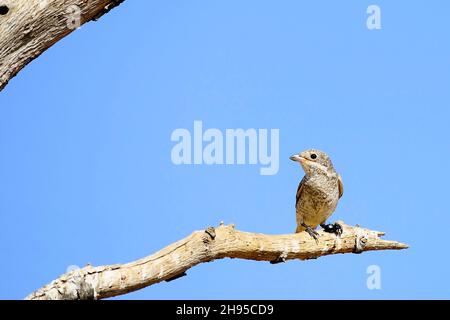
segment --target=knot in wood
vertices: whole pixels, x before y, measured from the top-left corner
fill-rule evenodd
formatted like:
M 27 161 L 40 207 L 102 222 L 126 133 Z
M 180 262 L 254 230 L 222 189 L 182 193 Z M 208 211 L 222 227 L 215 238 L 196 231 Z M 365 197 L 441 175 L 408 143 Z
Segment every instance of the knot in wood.
M 80 300 L 92 300 L 96 299 L 95 290 L 93 286 L 86 278 L 86 272 L 82 269 L 77 269 L 79 270 L 74 270 L 71 276 L 68 280 L 74 286 L 76 298 L 74 299 Z M 63 294 L 63 299 L 73 299 L 75 298 L 70 296 L 73 294 L 70 292 L 68 297 L 66 297 L 67 293 Z
M 8 14 L 9 10 L 9 7 L 5 5 L 0 5 L 0 15 L 4 15 Z
M 210 239 L 214 240 L 216 236 L 215 229 L 216 228 L 209 226 L 211 227 L 208 227 L 205 231 L 206 234 L 209 235 Z M 208 241 L 209 243 L 209 238 Z
M 368 236 L 361 228 L 357 227 L 355 227 L 355 246 L 353 252 L 355 253 L 359 253 L 363 252 L 365 247 L 366 247 L 368 240 Z

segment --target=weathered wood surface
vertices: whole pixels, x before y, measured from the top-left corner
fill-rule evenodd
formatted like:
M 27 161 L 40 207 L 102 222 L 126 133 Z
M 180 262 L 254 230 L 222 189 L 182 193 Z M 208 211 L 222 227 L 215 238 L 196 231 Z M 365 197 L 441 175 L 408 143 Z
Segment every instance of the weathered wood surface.
M 319 231 L 320 238 L 318 244 L 305 232 L 296 234 L 272 235 L 244 232 L 236 230 L 233 225 L 216 227 L 194 232 L 189 236 L 149 256 L 130 263 L 95 267 L 89 265 L 83 268 L 68 273 L 29 295 L 26 299 L 100 299 L 124 294 L 165 280 L 169 280 L 183 275 L 190 268 L 198 264 L 224 258 L 236 258 L 261 261 L 266 261 L 299 259 L 304 260 L 339 253 L 358 253 L 371 250 L 392 250 L 407 249 L 407 245 L 399 242 L 379 239 L 385 233 L 357 227 L 349 226 L 342 223 L 344 231 L 341 237 L 331 234 Z
M 92 20 L 96 20 L 125 0 L 0 0 L 0 91 L 6 86 L 10 79 L 14 77 L 20 70 L 59 40 L 73 31 L 83 24 Z

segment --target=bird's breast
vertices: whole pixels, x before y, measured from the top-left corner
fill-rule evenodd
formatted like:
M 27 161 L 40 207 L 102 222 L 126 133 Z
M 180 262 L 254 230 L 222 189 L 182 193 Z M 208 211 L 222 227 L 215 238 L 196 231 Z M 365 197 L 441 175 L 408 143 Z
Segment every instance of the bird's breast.
M 305 183 L 304 190 L 304 194 L 308 196 L 313 200 L 317 202 L 324 202 L 335 201 L 339 198 L 339 194 L 338 179 L 312 179 Z
M 296 207 L 298 217 L 310 226 L 316 226 L 326 220 L 335 210 L 339 199 L 339 188 L 337 179 L 311 179 L 306 181 L 303 187 L 301 195 Z

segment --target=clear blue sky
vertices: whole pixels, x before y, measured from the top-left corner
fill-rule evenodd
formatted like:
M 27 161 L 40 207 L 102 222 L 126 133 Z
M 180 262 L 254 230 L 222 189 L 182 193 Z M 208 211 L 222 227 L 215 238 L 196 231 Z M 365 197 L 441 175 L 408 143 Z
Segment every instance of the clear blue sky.
M 145 256 L 195 231 L 220 222 L 235 223 L 240 230 L 275 234 L 292 232 L 295 228 L 294 195 L 303 171 L 287 158 L 293 153 L 315 146 L 330 154 L 344 181 L 345 193 L 333 218 L 387 232 L 387 238 L 403 241 L 412 246 L 406 251 L 367 252 L 361 255 L 337 255 L 309 261 L 294 261 L 276 266 L 259 262 L 226 259 L 198 266 L 188 271 L 188 276 L 170 283 L 161 283 L 120 298 L 154 299 L 189 298 L 357 298 L 450 298 L 448 271 L 449 182 L 450 140 L 450 50 L 448 17 L 449 1 L 267 1 L 128 1 L 96 23 L 89 23 L 54 46 L 24 69 L 0 94 L 0 298 L 21 298 L 64 273 L 69 265 L 124 263 Z M 277 175 L 261 176 L 256 165 L 176 166 L 171 161 L 171 132 L 178 128 L 192 129 L 194 120 L 202 120 L 205 128 L 275 128 L 280 130 L 280 167 Z M 366 8 L 371 4 L 380 5 L 382 29 L 370 31 L 366 26 Z M 366 268 L 372 264 L 381 267 L 382 290 L 368 290 Z

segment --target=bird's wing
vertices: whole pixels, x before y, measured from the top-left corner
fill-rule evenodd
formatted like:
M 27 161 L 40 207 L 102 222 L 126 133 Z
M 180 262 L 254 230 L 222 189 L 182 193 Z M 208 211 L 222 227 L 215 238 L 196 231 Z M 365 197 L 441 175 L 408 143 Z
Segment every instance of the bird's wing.
M 344 192 L 344 188 L 341 176 L 339 174 L 338 179 L 338 184 L 339 194 L 339 198 L 341 198 L 342 197 Z
M 296 199 L 295 206 L 297 209 L 297 205 L 301 195 L 303 189 L 304 181 L 306 177 L 307 176 L 304 176 L 300 183 L 299 183 L 296 195 Z

